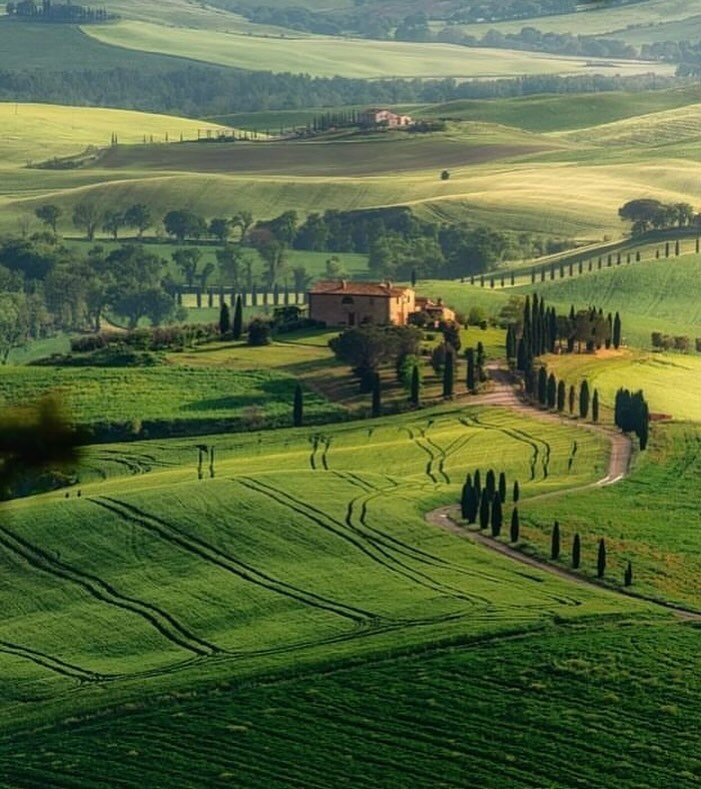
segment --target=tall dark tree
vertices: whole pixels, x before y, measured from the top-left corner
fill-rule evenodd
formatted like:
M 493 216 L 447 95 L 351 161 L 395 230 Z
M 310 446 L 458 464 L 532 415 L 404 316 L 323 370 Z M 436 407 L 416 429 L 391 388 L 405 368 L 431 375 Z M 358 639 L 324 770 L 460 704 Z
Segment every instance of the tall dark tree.
M 548 377 L 547 386 L 547 404 L 550 409 L 555 409 L 557 402 L 557 381 L 554 373 L 550 373 Z
M 573 569 L 579 569 L 581 562 L 581 541 L 580 536 L 577 532 L 574 537 L 572 548 L 572 565 Z
M 518 503 L 520 496 L 520 488 L 518 480 L 515 480 L 513 485 L 512 500 L 514 504 Z
M 606 548 L 604 538 L 600 538 L 598 546 L 597 567 L 597 574 L 598 578 L 603 578 L 605 573 L 606 567 Z
M 454 360 L 455 354 L 453 350 L 448 346 L 445 358 L 445 362 L 443 374 L 443 397 L 448 399 L 453 397 L 454 389 Z
M 482 486 L 481 483 L 481 473 L 479 469 L 476 469 L 474 476 L 474 487 L 478 495 L 481 495 Z
M 505 472 L 501 471 L 499 476 L 498 489 L 499 494 L 502 504 L 506 502 L 507 488 L 506 477 Z
M 514 508 L 512 512 L 510 530 L 510 538 L 512 543 L 517 543 L 519 539 L 520 533 L 520 524 L 519 513 L 518 508 Z
M 590 400 L 590 396 L 588 383 L 585 379 L 580 386 L 579 403 L 579 411 L 581 419 L 586 419 L 589 413 Z
M 615 349 L 619 349 L 621 342 L 621 321 L 620 316 L 618 312 L 616 312 L 613 322 L 612 341 L 613 345 Z
M 558 384 L 557 391 L 557 408 L 558 412 L 562 413 L 564 411 L 566 398 L 566 386 L 564 381 L 560 380 Z
M 633 575 L 632 564 L 630 560 L 628 560 L 624 575 L 624 585 L 629 588 L 633 582 Z
M 469 392 L 475 392 L 476 388 L 476 378 L 475 357 L 474 348 L 468 348 L 466 352 L 466 365 L 467 369 L 466 376 L 466 386 Z
M 421 386 L 420 375 L 418 365 L 414 365 L 412 372 L 411 382 L 410 401 L 414 407 L 419 407 L 420 403 L 420 390 Z
M 372 413 L 373 417 L 379 417 L 382 411 L 381 398 L 382 395 L 381 390 L 381 379 L 379 373 L 376 372 L 374 375 L 372 391 Z
M 491 516 L 491 533 L 494 538 L 500 536 L 503 523 L 503 512 L 501 499 L 497 491 L 493 496 Z
M 293 408 L 293 425 L 300 428 L 303 424 L 304 400 L 303 390 L 301 384 L 297 383 L 295 388 Z
M 491 497 L 486 489 L 482 491 L 480 503 L 479 514 L 480 529 L 483 530 L 489 526 L 490 520 L 490 511 Z
M 559 522 L 555 520 L 551 536 L 551 559 L 555 560 L 559 559 L 561 547 L 560 529 Z
M 236 298 L 232 328 L 232 333 L 234 340 L 240 340 L 243 333 L 243 305 L 240 293 Z
M 571 385 L 569 389 L 568 399 L 568 403 L 569 411 L 570 415 L 574 415 L 576 399 L 576 390 L 574 385 Z
M 231 324 L 229 307 L 226 302 L 222 301 L 220 309 L 219 324 L 219 332 L 221 337 L 229 333 Z
M 593 394 L 592 401 L 592 421 L 596 424 L 599 420 L 599 398 L 598 389 L 595 389 Z
M 491 469 L 487 471 L 485 479 L 485 488 L 488 492 L 491 497 L 496 490 L 496 476 L 494 471 Z

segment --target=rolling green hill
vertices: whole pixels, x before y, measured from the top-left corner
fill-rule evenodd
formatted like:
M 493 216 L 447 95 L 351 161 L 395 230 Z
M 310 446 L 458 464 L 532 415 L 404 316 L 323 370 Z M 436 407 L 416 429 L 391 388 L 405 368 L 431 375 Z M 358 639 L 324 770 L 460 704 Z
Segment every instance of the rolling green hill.
M 248 36 L 239 34 L 164 27 L 139 21 L 124 21 L 110 26 L 84 26 L 84 30 L 97 40 L 114 46 L 164 54 L 243 69 L 260 70 L 262 63 L 276 71 L 311 74 L 317 76 L 341 76 L 367 78 L 390 77 L 493 77 L 532 74 L 563 74 L 608 72 L 612 67 L 610 61 L 581 58 L 569 58 L 515 51 L 468 48 L 446 44 L 429 44 L 351 39 L 290 34 L 283 37 Z M 613 67 L 619 74 L 673 73 L 673 66 L 646 62 L 618 61 Z

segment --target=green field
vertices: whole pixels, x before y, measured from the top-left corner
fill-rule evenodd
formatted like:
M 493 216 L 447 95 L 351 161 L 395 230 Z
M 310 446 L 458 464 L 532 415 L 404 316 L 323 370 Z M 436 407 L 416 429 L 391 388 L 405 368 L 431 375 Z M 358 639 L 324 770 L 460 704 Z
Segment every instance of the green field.
M 585 58 L 570 58 L 506 50 L 478 49 L 445 44 L 428 44 L 335 38 L 318 36 L 297 36 L 293 33 L 278 37 L 254 36 L 179 28 L 169 28 L 138 21 L 124 21 L 107 26 L 87 26 L 82 29 L 98 41 L 114 46 L 169 55 L 232 67 L 259 71 L 263 63 L 281 72 L 306 73 L 316 76 L 338 76 L 365 78 L 392 77 L 460 77 L 464 78 L 514 76 L 529 74 L 561 74 L 614 72 L 622 74 L 650 73 L 671 74 L 674 68 L 665 64 L 629 61 L 619 61 L 612 65 L 610 61 Z
M 248 371 L 238 371 L 189 368 L 183 365 L 146 368 L 4 367 L 0 381 L 0 404 L 13 405 L 33 401 L 48 392 L 57 393 L 81 425 L 133 425 L 133 432 L 138 435 L 141 430 L 163 432 L 156 426 L 181 425 L 180 431 L 203 432 L 202 425 L 211 431 L 213 420 L 226 420 L 234 424 L 254 415 L 256 419 L 277 424 L 290 424 L 295 379 L 292 375 L 263 369 L 255 370 L 256 360 L 252 357 Z M 308 405 L 310 416 L 337 414 L 340 410 L 310 392 Z

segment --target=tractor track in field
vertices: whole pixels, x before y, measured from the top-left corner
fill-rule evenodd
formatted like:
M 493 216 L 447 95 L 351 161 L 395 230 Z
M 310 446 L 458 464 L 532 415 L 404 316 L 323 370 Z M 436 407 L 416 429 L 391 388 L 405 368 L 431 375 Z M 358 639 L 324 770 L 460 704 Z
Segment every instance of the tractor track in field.
M 199 656 L 210 655 L 219 651 L 218 647 L 198 637 L 189 631 L 170 614 L 164 610 L 151 603 L 122 594 L 110 584 L 101 578 L 76 568 L 52 556 L 44 550 L 26 540 L 3 526 L 0 526 L 0 545 L 34 569 L 59 579 L 79 586 L 91 596 L 101 602 L 139 616 L 151 625 L 165 638 L 177 646 Z
M 321 609 L 353 621 L 358 626 L 364 626 L 374 618 L 374 614 L 329 599 L 276 578 L 241 561 L 201 539 L 185 533 L 171 523 L 150 513 L 145 512 L 132 505 L 110 497 L 90 499 L 94 504 L 112 512 L 124 520 L 138 526 L 155 535 L 166 542 L 243 580 L 280 595 L 294 599 L 306 605 Z
M 346 541 L 363 554 L 389 572 L 399 575 L 418 585 L 438 593 L 470 603 L 492 604 L 488 599 L 469 594 L 441 582 L 422 571 L 409 565 L 397 556 L 397 547 L 387 543 L 385 534 L 381 532 L 377 535 L 370 534 L 356 523 L 355 508 L 358 502 L 379 496 L 384 490 L 351 499 L 347 506 L 345 520 L 343 521 L 267 483 L 246 478 L 247 487 L 260 493 L 265 493 L 276 502 L 307 518 L 325 530 Z M 235 481 L 244 483 L 240 477 Z M 417 561 L 412 555 L 412 560 Z
M 528 406 L 519 399 L 511 383 L 508 371 L 498 367 L 489 369 L 496 387 L 492 392 L 471 399 L 470 404 L 500 406 L 530 417 L 553 423 L 573 425 L 607 437 L 611 448 L 606 476 L 597 481 L 534 496 L 526 501 L 532 502 L 614 485 L 629 476 L 633 450 L 632 441 L 625 435 L 596 425 L 570 421 L 551 412 L 543 412 Z M 673 612 L 681 619 L 701 621 L 701 612 L 652 598 L 606 587 L 575 572 L 528 555 L 509 545 L 480 532 L 469 530 L 458 523 L 459 509 L 458 505 L 447 505 L 428 512 L 424 518 L 429 524 L 450 532 L 531 567 L 544 571 L 579 585 L 602 590 L 652 604 Z M 573 445 L 572 458 L 576 453 L 576 445 Z M 547 464 L 543 465 L 547 477 Z

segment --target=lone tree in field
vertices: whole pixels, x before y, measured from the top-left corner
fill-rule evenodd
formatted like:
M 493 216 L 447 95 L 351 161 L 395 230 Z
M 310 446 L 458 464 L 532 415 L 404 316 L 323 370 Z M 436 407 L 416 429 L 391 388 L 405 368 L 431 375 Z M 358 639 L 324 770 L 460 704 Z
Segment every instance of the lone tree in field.
M 590 397 L 588 381 L 584 380 L 581 384 L 579 398 L 579 411 L 581 419 L 586 419 L 589 413 Z
M 232 328 L 232 335 L 234 340 L 240 340 L 243 333 L 243 305 L 240 293 L 236 298 Z
M 300 427 L 303 425 L 304 399 L 303 390 L 301 384 L 297 383 L 295 388 L 293 408 L 293 423 L 294 427 Z
M 491 530 L 492 536 L 496 538 L 500 535 L 503 522 L 503 515 L 501 499 L 497 491 L 493 497 L 491 517 Z
M 518 542 L 520 533 L 520 522 L 518 509 L 514 508 L 512 512 L 510 530 L 510 539 L 512 543 Z
M 512 500 L 514 504 L 518 503 L 520 496 L 520 488 L 518 480 L 515 480 L 513 485 Z
M 633 582 L 633 573 L 631 561 L 628 561 L 625 571 L 624 576 L 624 585 L 629 588 Z
M 380 374 L 376 372 L 374 376 L 372 392 L 372 417 L 378 417 L 381 415 L 382 407 L 381 403 L 382 391 Z
M 581 541 L 580 536 L 577 532 L 574 537 L 572 548 L 572 565 L 573 569 L 579 569 L 581 562 Z
M 595 389 L 593 394 L 592 401 L 592 421 L 596 424 L 599 420 L 599 398 L 598 389 Z
M 499 477 L 498 488 L 500 499 L 502 504 L 506 502 L 507 490 L 507 485 L 505 472 L 501 471 Z
M 36 217 L 51 229 L 54 234 L 57 234 L 57 224 L 62 214 L 62 210 L 58 206 L 51 204 L 45 204 L 36 208 L 35 213 Z
M 448 348 L 445 357 L 445 363 L 443 375 L 443 396 L 445 399 L 449 399 L 453 397 L 454 389 L 454 350 Z
M 551 559 L 555 560 L 559 559 L 560 555 L 561 546 L 560 531 L 559 522 L 555 521 L 551 537 Z
M 600 538 L 598 546 L 597 567 L 597 574 L 598 578 L 603 578 L 605 573 L 606 567 L 606 548 L 604 538 Z
M 221 337 L 229 333 L 231 324 L 230 315 L 230 311 L 226 301 L 222 301 L 220 309 L 219 324 L 219 332 Z

